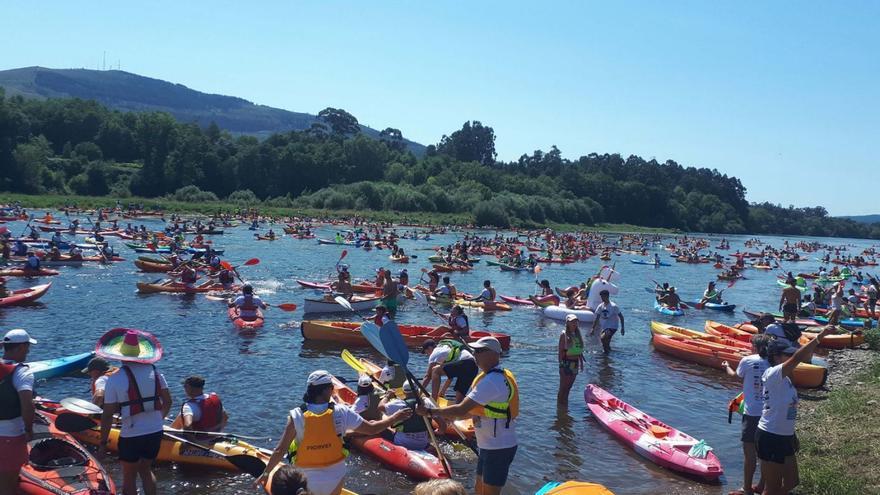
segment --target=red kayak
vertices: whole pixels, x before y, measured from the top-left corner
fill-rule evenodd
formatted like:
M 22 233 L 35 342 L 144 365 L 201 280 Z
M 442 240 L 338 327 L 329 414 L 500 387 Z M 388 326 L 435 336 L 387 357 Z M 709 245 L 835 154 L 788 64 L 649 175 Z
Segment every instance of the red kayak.
M 545 296 L 538 296 L 530 295 L 525 298 L 523 298 L 512 296 L 499 295 L 499 298 L 508 303 L 512 304 L 521 305 L 538 306 L 543 307 L 551 305 L 559 305 L 560 298 L 553 294 Z
M 0 307 L 7 307 L 27 304 L 37 300 L 47 292 L 51 285 L 51 283 L 50 283 L 13 291 L 11 295 L 0 299 Z
M 254 329 L 262 327 L 264 323 L 264 317 L 262 312 L 259 308 L 256 310 L 257 316 L 254 318 L 245 319 L 240 316 L 238 308 L 230 307 L 228 310 L 228 316 L 235 326 L 239 329 Z
M 28 277 L 51 276 L 59 275 L 60 271 L 45 268 L 41 268 L 36 270 L 23 268 L 8 268 L 0 271 L 0 276 L 7 277 Z

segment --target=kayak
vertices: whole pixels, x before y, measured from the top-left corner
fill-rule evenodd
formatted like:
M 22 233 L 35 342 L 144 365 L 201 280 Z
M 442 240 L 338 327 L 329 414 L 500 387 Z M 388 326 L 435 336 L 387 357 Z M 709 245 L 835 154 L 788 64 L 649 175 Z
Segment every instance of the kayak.
M 299 285 L 305 288 L 328 291 L 333 289 L 329 283 L 312 282 L 301 280 L 295 280 Z M 356 293 L 376 293 L 377 291 L 381 291 L 381 287 L 366 283 L 361 283 L 359 284 L 352 284 L 352 290 Z
M 717 322 L 709 320 L 706 320 L 704 327 L 705 331 L 710 334 L 736 340 L 750 345 L 753 334 L 744 330 Z
M 699 300 L 694 300 L 692 301 L 681 301 L 685 304 L 689 306 L 694 309 L 708 309 L 720 311 L 734 311 L 737 305 L 733 304 L 721 303 L 723 304 L 709 302 L 703 303 L 701 306 Z
M 778 285 L 785 288 L 790 287 L 789 283 L 788 285 L 784 280 L 777 279 L 776 281 Z M 802 293 L 807 291 L 809 287 L 795 285 L 795 289 L 796 287 Z
M 256 240 L 263 241 L 272 241 L 279 240 L 281 236 L 268 236 L 256 235 Z
M 578 316 L 579 324 L 591 324 L 595 317 L 593 311 L 585 307 L 578 309 L 571 309 L 561 305 L 550 305 L 543 308 L 543 313 L 545 317 L 556 320 L 564 321 L 568 314 L 573 314 Z
M 874 321 L 866 318 L 848 318 L 844 319 L 840 319 L 838 323 L 839 325 L 855 329 L 859 329 L 870 328 L 874 326 Z M 828 317 L 818 315 L 813 318 L 818 324 L 827 325 L 829 321 Z
M 52 285 L 49 283 L 25 289 L 14 290 L 11 295 L 0 299 L 0 308 L 27 304 L 35 301 L 44 295 Z
M 435 304 L 454 305 L 458 305 L 464 307 L 479 309 L 486 311 L 509 311 L 512 309 L 510 305 L 500 302 L 490 301 L 472 301 L 464 299 L 451 299 L 447 297 L 439 296 L 429 296 L 429 300 Z
M 498 297 L 505 302 L 511 304 L 518 305 L 522 305 L 533 306 L 536 304 L 527 298 L 521 298 L 514 296 L 499 295 Z
M 449 477 L 442 464 L 436 456 L 424 450 L 411 450 L 393 443 L 379 436 L 349 435 L 346 439 L 348 444 L 384 465 L 388 469 L 401 473 L 418 481 Z M 334 377 L 333 381 L 334 391 L 338 399 L 345 404 L 353 405 L 357 398 L 357 394 L 347 386 Z
M 303 309 L 304 313 L 347 313 L 351 311 L 332 299 L 310 299 L 306 298 L 304 302 Z M 377 297 L 361 298 L 356 296 L 349 302 L 353 311 L 368 311 L 374 308 L 379 302 L 381 298 Z
M 630 259 L 630 262 L 634 264 L 642 265 L 659 266 L 671 266 L 671 264 L 670 263 L 662 262 L 662 261 L 655 263 L 654 261 L 646 260 L 634 259 Z
M 673 308 L 665 306 L 661 304 L 656 300 L 654 303 L 654 309 L 661 314 L 669 316 L 684 316 L 684 311 L 680 308 Z
M 40 263 L 41 266 L 50 267 L 66 266 L 79 267 L 84 264 L 84 260 L 74 260 L 70 259 L 54 260 L 49 260 L 41 259 Z M 12 264 L 22 264 L 26 263 L 26 257 L 14 257 L 7 260 Z
M 161 273 L 168 272 L 172 270 L 172 263 L 162 263 L 149 261 L 138 259 L 134 261 L 135 266 L 140 270 L 144 272 L 153 273 Z
M 711 449 L 706 444 L 654 418 L 617 398 L 596 385 L 588 384 L 584 392 L 585 401 L 594 418 L 620 440 L 642 456 L 661 466 L 710 481 L 717 480 L 724 472 L 719 460 Z
M 533 273 L 535 268 L 529 267 L 518 267 L 502 263 L 498 265 L 501 271 L 516 272 L 526 272 Z
M 176 283 L 172 285 L 166 285 L 154 283 L 139 283 L 137 285 L 138 292 L 143 294 L 156 293 L 181 293 L 186 294 L 205 293 L 215 291 L 237 290 L 237 286 L 227 289 L 220 284 L 213 284 L 209 286 L 198 286 L 188 287 Z
M 52 276 L 58 275 L 60 271 L 45 268 L 41 268 L 36 270 L 21 268 L 7 268 L 0 271 L 0 277 L 29 277 Z
M 864 343 L 865 339 L 864 333 L 860 331 L 847 332 L 836 334 L 832 334 L 825 336 L 819 344 L 820 347 L 835 349 L 854 348 Z M 753 335 L 757 333 L 757 328 L 748 323 L 736 325 L 735 328 Z M 812 331 L 813 327 L 808 327 L 808 329 L 803 331 L 803 335 L 810 339 L 814 338 L 817 333 Z
M 716 369 L 723 370 L 722 362 L 727 360 L 731 367 L 735 369 L 741 359 L 752 352 L 746 350 L 714 343 L 672 336 L 652 334 L 652 343 L 655 349 L 661 352 L 683 360 L 692 362 Z M 795 386 L 805 388 L 816 388 L 823 385 L 827 376 L 827 371 L 825 367 L 804 363 L 799 363 L 794 371 L 792 380 Z
M 95 355 L 93 351 L 69 356 L 26 363 L 34 374 L 35 379 L 47 379 L 62 376 L 84 368 L 90 359 Z
M 747 351 L 751 351 L 751 346 L 750 341 L 744 342 L 741 340 L 698 331 L 654 321 L 651 321 L 651 330 L 652 334 L 658 334 L 700 340 L 733 347 Z
M 231 471 L 238 471 L 236 467 L 226 460 L 225 456 L 246 455 L 256 457 L 264 462 L 268 461 L 271 453 L 250 444 L 232 435 L 222 435 L 206 438 L 200 437 L 194 442 L 211 449 L 217 453 L 206 451 L 171 438 L 167 436 L 163 436 L 156 460 L 160 462 L 174 462 L 180 464 L 215 468 Z M 100 433 L 97 422 L 96 427 L 72 434 L 76 439 L 87 444 L 97 446 L 100 442 Z M 112 452 L 118 452 L 119 429 L 114 427 L 110 431 L 107 448 Z M 46 416 L 53 421 L 56 415 L 47 411 Z M 64 411 L 59 408 L 56 412 Z
M 230 307 L 227 313 L 229 318 L 237 329 L 254 329 L 262 327 L 264 323 L 264 317 L 262 311 L 258 308 L 256 311 L 257 316 L 255 318 L 245 319 L 240 316 L 238 308 Z
M 304 339 L 334 342 L 341 345 L 364 346 L 370 345 L 366 338 L 360 332 L 361 323 L 355 322 L 305 320 L 301 325 L 301 332 Z M 408 347 L 420 348 L 426 339 L 438 340 L 450 337 L 447 332 L 428 326 L 399 324 L 398 327 L 405 343 Z M 503 350 L 509 350 L 511 339 L 509 335 L 500 333 L 476 330 L 471 330 L 468 342 L 473 342 L 482 337 L 491 336 L 499 340 Z
M 33 438 L 28 444 L 28 463 L 23 466 L 19 474 L 18 495 L 111 495 L 116 493 L 116 488 L 112 479 L 98 461 L 70 435 L 56 429 L 52 421 L 40 412 L 36 412 L 34 419 Z
M 458 271 L 462 272 L 471 270 L 473 268 L 469 265 L 459 265 L 437 264 L 432 264 L 434 270 L 438 272 L 454 272 Z
M 537 495 L 615 495 L 603 485 L 593 483 L 577 481 L 567 481 L 565 482 L 548 482 L 534 494 Z
M 402 263 L 409 263 L 409 256 L 395 256 L 391 255 L 390 254 L 389 259 L 391 262 Z
M 330 245 L 355 245 L 355 241 L 342 241 L 338 242 L 334 240 L 330 240 L 326 239 L 318 238 L 317 241 L 319 244 Z

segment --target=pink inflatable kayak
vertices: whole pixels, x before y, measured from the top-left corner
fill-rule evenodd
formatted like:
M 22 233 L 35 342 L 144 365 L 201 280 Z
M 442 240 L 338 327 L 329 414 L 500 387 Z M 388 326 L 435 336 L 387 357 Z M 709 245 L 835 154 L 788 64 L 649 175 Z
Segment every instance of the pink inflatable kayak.
M 724 473 L 717 456 L 705 444 L 682 432 L 642 412 L 612 395 L 598 386 L 590 384 L 586 388 L 584 393 L 587 406 L 595 418 L 613 434 L 641 455 L 661 466 L 710 481 L 714 481 Z M 702 457 L 698 452 L 691 453 L 692 450 L 704 450 Z

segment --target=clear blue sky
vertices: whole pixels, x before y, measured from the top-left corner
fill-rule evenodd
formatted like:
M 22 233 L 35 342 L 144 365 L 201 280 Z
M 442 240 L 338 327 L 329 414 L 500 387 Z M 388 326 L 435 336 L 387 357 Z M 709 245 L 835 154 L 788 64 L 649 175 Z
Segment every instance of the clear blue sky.
M 569 159 L 593 152 L 673 159 L 684 165 L 711 167 L 741 178 L 752 201 L 824 206 L 833 214 L 879 213 L 876 148 L 880 141 L 880 1 L 675 2 L 653 1 L 634 2 L 410 1 L 343 2 L 323 1 L 193 2 L 5 2 L 0 17 L 0 31 L 7 42 L 0 58 L 0 69 L 37 65 L 56 68 L 99 67 L 106 49 L 108 64 L 121 60 L 123 70 L 179 83 L 198 90 L 242 97 L 261 104 L 314 113 L 328 106 L 345 108 L 367 126 L 400 128 L 406 137 L 429 145 L 473 118 L 496 129 L 498 158 L 508 160 L 556 144 Z

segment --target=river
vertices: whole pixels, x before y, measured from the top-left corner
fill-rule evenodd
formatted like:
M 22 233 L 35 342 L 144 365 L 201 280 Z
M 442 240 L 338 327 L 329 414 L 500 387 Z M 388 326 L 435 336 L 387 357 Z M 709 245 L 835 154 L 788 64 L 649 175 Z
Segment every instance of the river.
M 604 356 L 597 341 L 589 342 L 585 370 L 577 379 L 567 411 L 554 406 L 558 380 L 555 349 L 561 325 L 543 318 L 537 310 L 518 307 L 503 313 L 469 312 L 472 326 L 511 334 L 513 346 L 502 362 L 517 374 L 522 400 L 518 431 L 520 447 L 504 494 L 529 494 L 549 480 L 579 479 L 602 483 L 618 494 L 680 493 L 718 495 L 739 487 L 743 476 L 739 420 L 727 424 L 726 402 L 738 392 L 738 380 L 655 352 L 650 343 L 650 320 L 670 320 L 652 310 L 652 296 L 643 289 L 655 280 L 675 285 L 684 298 L 698 295 L 718 272 L 710 265 L 675 264 L 661 268 L 631 264 L 627 255 L 613 257 L 621 277 L 621 291 L 614 299 L 625 313 L 627 334 L 614 336 L 611 355 Z M 307 373 L 320 368 L 354 380 L 357 375 L 338 358 L 341 347 L 304 343 L 299 330 L 301 310 L 289 314 L 276 309 L 267 312 L 266 326 L 254 336 L 239 335 L 228 320 L 223 305 L 200 296 L 137 295 L 134 282 L 156 280 L 157 274 L 139 274 L 131 261 L 138 256 L 117 241 L 111 241 L 128 261 L 114 265 L 65 268 L 39 306 L 0 310 L 0 329 L 24 327 L 40 342 L 31 348 L 30 361 L 89 351 L 99 336 L 112 327 L 140 328 L 155 333 L 165 347 L 165 357 L 157 364 L 168 380 L 177 409 L 184 397 L 182 379 L 193 373 L 207 377 L 206 390 L 219 392 L 230 415 L 228 431 L 273 438 L 260 444 L 271 447 L 284 428 L 286 411 L 300 404 Z M 593 382 L 650 414 L 711 445 L 726 469 L 720 485 L 703 484 L 656 466 L 620 444 L 591 417 L 584 403 L 583 388 Z M 254 242 L 252 232 L 241 226 L 213 239 L 233 264 L 256 256 L 262 263 L 240 270 L 268 303 L 301 303 L 314 292 L 300 288 L 294 279 L 327 279 L 343 247 L 287 238 L 272 242 Z M 739 309 L 775 309 L 779 295 L 775 271 L 746 270 L 746 278 L 725 293 L 725 299 L 738 305 L 736 313 L 691 310 L 675 324 L 701 330 L 707 318 L 732 323 L 745 320 Z M 156 468 L 161 492 L 186 495 L 255 493 L 247 475 L 164 466 Z M 361 493 L 408 494 L 415 483 L 354 452 L 349 460 L 348 488 Z M 534 275 L 504 272 L 482 264 L 470 273 L 452 275 L 459 290 L 478 292 L 484 279 L 491 279 L 499 294 L 516 295 L 534 293 Z M 566 265 L 545 265 L 541 276 L 557 286 L 576 284 L 594 274 L 604 262 L 597 259 Z M 87 396 L 88 380 L 81 376 L 69 376 L 38 383 L 38 394 L 52 398 Z M 389 266 L 387 250 L 367 252 L 348 246 L 347 262 L 356 278 L 372 276 L 378 266 Z M 414 284 L 431 251 L 424 249 L 454 241 L 461 234 L 446 234 L 427 241 L 400 241 L 407 252 L 419 257 L 407 266 Z M 449 452 L 457 478 L 471 488 L 475 470 L 474 457 L 467 451 Z M 436 319 L 418 302 L 402 303 L 398 322 L 436 324 Z M 866 240 L 816 239 L 824 243 L 856 245 L 851 255 L 872 244 Z M 797 271 L 816 270 L 818 261 L 787 263 L 785 268 Z M 117 462 L 108 456 L 105 464 L 119 483 L 122 477 Z M 425 358 L 414 354 L 410 364 L 417 376 L 425 367 Z M 742 250 L 745 237 L 728 236 L 733 251 Z M 10 289 L 36 284 L 31 280 L 9 280 Z M 378 360 L 378 353 L 363 347 L 354 353 Z M 761 240 L 780 247 L 783 238 L 764 236 Z M 7 224 L 15 236 L 22 230 L 23 221 Z M 318 235 L 332 238 L 333 228 L 320 228 Z M 159 221 L 146 221 L 148 228 L 161 228 Z M 666 251 L 655 248 L 666 260 Z

